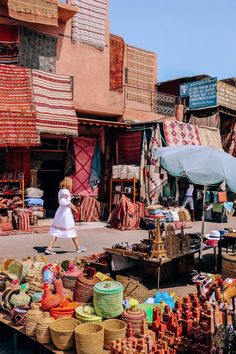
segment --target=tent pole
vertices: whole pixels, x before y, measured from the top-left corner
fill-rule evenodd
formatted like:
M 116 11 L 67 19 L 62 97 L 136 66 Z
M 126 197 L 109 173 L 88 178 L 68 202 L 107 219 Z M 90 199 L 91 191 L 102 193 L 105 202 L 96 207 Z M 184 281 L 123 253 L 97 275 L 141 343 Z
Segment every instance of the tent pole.
M 199 258 L 199 272 L 201 272 L 202 266 L 202 261 L 203 245 L 203 241 L 205 230 L 205 208 L 206 192 L 206 186 L 204 186 L 203 195 L 203 205 L 202 218 L 201 235 L 200 251 Z

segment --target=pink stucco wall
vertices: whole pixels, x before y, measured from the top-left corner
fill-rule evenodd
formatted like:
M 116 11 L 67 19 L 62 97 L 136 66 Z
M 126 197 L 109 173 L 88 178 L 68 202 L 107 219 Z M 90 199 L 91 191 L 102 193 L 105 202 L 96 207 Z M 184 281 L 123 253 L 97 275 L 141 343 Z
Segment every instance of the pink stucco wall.
M 159 119 L 157 114 L 150 112 L 150 107 L 147 105 L 141 105 L 139 103 L 130 101 L 125 103 L 124 93 L 113 92 L 109 90 L 109 63 L 110 59 L 109 46 L 109 36 L 110 32 L 108 10 L 107 13 L 105 27 L 105 41 L 106 45 L 103 51 L 99 50 L 92 46 L 78 42 L 73 43 L 71 39 L 71 19 L 66 23 L 59 22 L 59 28 L 28 23 L 24 25 L 40 31 L 58 35 L 58 43 L 56 69 L 57 73 L 69 75 L 74 77 L 74 104 L 77 111 L 110 116 L 120 116 L 120 121 L 124 115 L 124 119 L 141 120 L 150 120 Z M 0 23 L 18 24 L 16 20 L 0 17 Z M 0 15 L 8 16 L 6 8 L 0 5 Z

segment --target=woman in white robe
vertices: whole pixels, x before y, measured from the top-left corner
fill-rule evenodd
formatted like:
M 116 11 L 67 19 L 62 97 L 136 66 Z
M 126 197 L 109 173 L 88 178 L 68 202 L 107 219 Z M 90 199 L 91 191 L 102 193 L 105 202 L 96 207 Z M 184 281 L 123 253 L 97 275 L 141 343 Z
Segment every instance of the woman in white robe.
M 70 192 L 72 188 L 72 179 L 66 176 L 60 184 L 60 189 L 58 193 L 58 198 L 59 206 L 57 210 L 51 226 L 49 230 L 49 233 L 52 237 L 47 248 L 46 247 L 45 253 L 50 255 L 54 255 L 55 253 L 52 248 L 58 238 L 71 238 L 76 248 L 76 252 L 83 252 L 87 250 L 83 247 L 80 247 L 77 235 L 77 233 L 73 216 L 72 211 L 77 211 L 76 207 L 71 203 L 71 197 Z

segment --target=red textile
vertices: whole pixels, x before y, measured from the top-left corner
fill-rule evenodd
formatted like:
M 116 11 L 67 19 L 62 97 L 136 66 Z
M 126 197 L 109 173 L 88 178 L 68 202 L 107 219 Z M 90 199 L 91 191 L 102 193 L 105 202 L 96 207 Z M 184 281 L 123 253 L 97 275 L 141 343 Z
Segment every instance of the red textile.
M 94 198 L 89 196 L 85 196 L 83 199 L 82 203 L 81 203 L 79 215 L 80 215 L 80 221 L 93 222 L 91 221 L 95 222 L 99 220 L 100 210 L 100 203 Z
M 110 36 L 110 90 L 113 90 L 121 92 L 123 91 L 123 80 L 124 52 L 125 44 L 123 38 L 112 34 Z
M 17 208 L 14 212 L 14 217 L 18 219 L 17 221 L 18 229 L 22 231 L 29 231 L 31 230 L 30 226 L 29 215 L 33 213 L 32 212 L 28 210 L 17 210 Z
M 123 133 L 118 136 L 118 156 L 119 164 L 135 164 L 140 165 L 141 151 L 142 133 L 141 129 L 140 131 Z
M 140 218 L 142 214 L 142 206 L 140 209 L 140 204 L 136 203 L 137 204 L 133 204 L 129 198 L 128 198 L 123 194 L 121 197 L 119 202 L 111 213 L 109 218 L 108 223 L 112 228 L 114 228 L 122 230 L 132 230 L 137 229 L 139 228 Z
M 32 91 L 30 70 L 11 65 L 0 65 L 0 147 L 11 146 L 32 146 L 39 145 L 40 141 L 39 135 L 36 131 L 36 115 L 33 103 L 33 96 Z
M 92 160 L 94 153 L 97 139 L 89 137 L 79 137 L 74 139 L 75 164 L 76 173 L 72 175 L 73 185 L 72 194 L 77 195 L 98 195 L 98 189 L 94 189 L 90 186 L 89 181 L 91 170 Z
M 30 149 L 24 148 L 10 148 L 6 153 L 6 170 L 9 171 L 23 172 L 24 173 L 24 177 L 25 187 L 29 187 L 31 182 L 31 164 Z
M 16 26 L 0 24 L 0 63 L 5 64 L 14 64 L 18 63 L 19 59 L 18 52 L 18 26 Z
M 180 123 L 176 121 L 165 121 L 167 122 L 163 122 L 163 128 L 166 142 L 167 146 L 184 145 L 201 145 L 201 139 L 200 141 L 198 126 L 189 124 Z

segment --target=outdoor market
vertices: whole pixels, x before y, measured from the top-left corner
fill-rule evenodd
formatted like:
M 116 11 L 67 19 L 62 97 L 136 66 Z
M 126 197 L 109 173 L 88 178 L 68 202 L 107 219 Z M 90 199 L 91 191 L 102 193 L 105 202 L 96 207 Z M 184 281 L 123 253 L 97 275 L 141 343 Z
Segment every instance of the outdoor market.
M 193 3 L 189 8 L 178 2 L 148 0 L 140 5 L 141 1 L 96 0 L 0 0 L 0 354 L 236 354 L 236 94 L 235 68 L 226 72 L 219 52 L 207 52 L 214 35 L 209 44 L 206 25 L 213 19 L 214 25 L 224 20 L 214 4 L 209 11 L 205 0 L 204 6 Z M 199 48 L 192 53 L 193 31 L 201 40 Z M 234 23 L 234 19 L 219 27 L 223 32 Z M 213 65 L 218 56 L 221 62 L 218 68 Z M 210 67 L 203 65 L 211 58 Z M 196 30 L 205 27 L 203 34 Z M 183 55 L 180 66 L 178 55 Z M 177 41 L 177 32 L 183 38 Z M 194 15 L 200 24 L 195 24 Z

